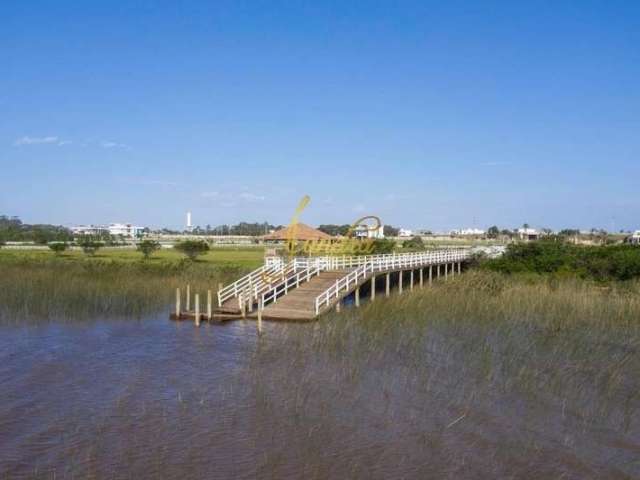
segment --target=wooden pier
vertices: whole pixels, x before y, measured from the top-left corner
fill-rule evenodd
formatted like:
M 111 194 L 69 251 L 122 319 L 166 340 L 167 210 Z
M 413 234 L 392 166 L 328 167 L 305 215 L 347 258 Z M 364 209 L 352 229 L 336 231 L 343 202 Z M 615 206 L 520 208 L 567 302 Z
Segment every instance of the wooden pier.
M 364 256 L 316 257 L 295 258 L 288 260 L 277 257 L 268 258 L 266 264 L 225 287 L 219 286 L 214 299 L 211 289 L 206 292 L 206 302 L 201 305 L 199 293 L 195 293 L 192 298 L 190 286 L 186 287 L 185 310 L 182 309 L 182 292 L 177 288 L 175 311 L 169 316 L 173 320 L 192 320 L 198 325 L 202 322 L 222 322 L 246 318 L 257 319 L 260 327 L 262 320 L 301 321 L 312 321 L 333 307 L 340 311 L 343 298 L 353 295 L 354 306 L 359 307 L 363 299 L 362 288 L 368 285 L 369 301 L 374 301 L 380 289 L 387 298 L 390 294 L 392 282 L 397 285 L 398 295 L 406 289 L 422 288 L 439 279 L 447 279 L 461 273 L 463 264 L 468 261 L 470 253 L 467 249 L 444 250 L 411 253 Z

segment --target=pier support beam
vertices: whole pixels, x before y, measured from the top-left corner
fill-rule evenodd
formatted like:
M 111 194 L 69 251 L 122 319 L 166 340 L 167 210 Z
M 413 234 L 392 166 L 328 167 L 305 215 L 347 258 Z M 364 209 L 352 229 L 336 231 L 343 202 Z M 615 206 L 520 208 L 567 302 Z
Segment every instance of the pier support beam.
M 341 309 L 341 300 L 339 297 L 336 303 L 336 313 L 340 313 Z
M 385 291 L 386 295 L 384 296 L 389 297 L 390 295 L 390 273 L 387 273 L 386 276 L 386 287 Z
M 399 272 L 399 294 L 402 294 L 403 290 L 403 272 L 401 269 Z
M 421 266 L 419 273 L 419 285 L 422 290 L 423 287 L 423 276 L 424 270 Z
M 414 281 L 414 270 L 411 270 L 410 273 L 410 291 L 413 291 Z
M 355 291 L 355 305 L 356 307 L 360 307 L 360 287 L 357 287 Z
M 181 297 L 180 288 L 176 288 L 176 308 L 175 313 L 176 315 L 176 319 L 180 320 L 181 310 Z
M 439 279 L 441 275 L 441 266 L 439 263 L 437 266 L 437 274 L 436 278 Z
M 458 266 L 457 264 L 458 270 L 458 274 L 462 273 L 461 272 L 461 262 L 458 262 Z
M 444 275 L 446 281 L 448 278 L 448 265 L 446 262 L 444 265 Z
M 199 294 L 196 293 L 195 296 L 195 325 L 198 326 L 200 325 L 200 307 Z
M 190 311 L 190 286 L 191 285 L 187 284 L 186 291 L 186 310 L 189 311 Z
M 212 319 L 212 294 L 211 290 L 207 290 L 207 320 L 210 322 Z
M 258 305 L 257 320 L 257 324 L 258 334 L 260 335 L 262 332 L 262 313 L 263 307 L 262 302 L 260 299 Z
M 433 279 L 433 267 L 431 264 L 429 267 L 428 281 L 430 286 L 432 285 Z
M 375 300 L 376 290 L 376 279 L 375 275 L 373 275 L 371 281 L 371 287 L 370 300 L 373 302 Z

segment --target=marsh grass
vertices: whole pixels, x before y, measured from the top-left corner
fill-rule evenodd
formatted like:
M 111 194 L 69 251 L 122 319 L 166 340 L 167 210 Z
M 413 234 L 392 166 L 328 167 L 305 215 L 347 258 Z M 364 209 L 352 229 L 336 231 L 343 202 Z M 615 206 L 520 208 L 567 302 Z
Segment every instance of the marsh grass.
M 485 272 L 470 272 L 451 281 L 426 288 L 329 315 L 308 328 L 292 325 L 278 330 L 275 338 L 266 338 L 255 351 L 247 382 L 254 390 L 254 414 L 262 418 L 291 418 L 291 426 L 281 425 L 290 450 L 266 459 L 264 470 L 275 479 L 285 471 L 287 464 L 301 457 L 312 472 L 314 464 L 321 474 L 309 476 L 321 479 L 329 467 L 321 454 L 323 442 L 333 441 L 332 449 L 353 449 L 353 442 L 371 442 L 371 430 L 378 443 L 370 447 L 372 455 L 358 455 L 358 463 L 342 466 L 363 476 L 373 474 L 367 465 L 378 465 L 386 449 L 381 447 L 393 433 L 416 440 L 402 455 L 411 460 L 427 454 L 430 462 L 414 466 L 420 474 L 451 474 L 468 463 L 476 465 L 478 475 L 514 476 L 567 474 L 574 479 L 573 462 L 584 462 L 589 473 L 576 478 L 620 478 L 640 471 L 634 452 L 640 442 L 640 285 L 636 283 L 601 285 L 574 279 L 557 280 L 532 275 L 517 277 Z M 630 449 L 616 453 L 618 462 L 609 463 L 613 452 L 604 447 L 616 437 L 624 438 Z M 314 443 L 300 435 L 301 431 L 314 438 Z M 471 451 L 480 458 L 464 458 Z M 557 445 L 557 451 L 549 452 L 548 445 Z M 495 459 L 481 458 L 484 451 Z
M 0 323 L 5 324 L 37 323 L 43 321 L 89 320 L 106 316 L 135 318 L 167 309 L 175 297 L 175 288 L 179 287 L 183 289 L 190 283 L 193 293 L 200 292 L 202 296 L 207 289 L 216 290 L 219 282 L 228 283 L 250 269 L 241 263 L 222 262 L 218 264 L 198 261 L 176 260 L 160 262 L 95 259 L 88 261 L 70 261 L 64 258 L 19 258 L 3 262 L 0 266 Z

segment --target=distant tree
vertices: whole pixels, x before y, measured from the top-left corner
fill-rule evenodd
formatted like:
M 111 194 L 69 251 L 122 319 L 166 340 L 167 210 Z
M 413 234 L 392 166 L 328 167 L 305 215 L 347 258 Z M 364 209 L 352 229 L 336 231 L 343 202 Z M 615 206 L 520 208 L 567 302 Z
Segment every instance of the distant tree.
M 139 242 L 136 247 L 138 251 L 142 253 L 145 260 L 150 258 L 153 253 L 161 248 L 161 246 L 159 242 L 152 240 L 144 240 Z
M 190 260 L 195 261 L 197 257 L 204 254 L 209 251 L 210 247 L 209 247 L 208 243 L 202 240 L 185 240 L 175 245 L 173 248 L 187 256 Z
M 347 224 L 342 225 L 330 224 L 323 224 L 318 227 L 318 230 L 328 234 L 332 236 L 346 236 L 351 226 Z
M 2 239 L 0 239 L 0 248 L 1 248 L 6 245 L 6 242 Z
M 580 231 L 577 229 L 563 229 L 557 234 L 560 236 L 567 237 L 571 237 L 576 236 L 580 234 Z
M 89 256 L 93 256 L 98 250 L 104 246 L 104 242 L 96 240 L 93 237 L 87 236 L 76 240 L 76 244 L 80 247 L 85 254 Z
M 424 248 L 424 242 L 420 236 L 415 236 L 409 240 L 405 240 L 402 244 L 403 249 L 404 248 L 413 249 L 420 249 Z
M 487 235 L 489 239 L 490 238 L 494 239 L 498 237 L 500 233 L 500 231 L 498 227 L 494 225 L 495 226 L 491 226 L 487 231 Z
M 60 255 L 61 254 L 65 251 L 67 250 L 69 245 L 65 242 L 49 242 L 48 245 L 49 249 L 55 253 L 56 255 Z
M 396 241 L 389 239 L 374 239 L 373 242 L 373 250 L 370 254 L 383 254 L 392 253 L 396 245 Z
M 385 237 L 395 237 L 399 235 L 399 228 L 394 227 L 390 225 L 384 225 L 383 228 L 383 233 Z

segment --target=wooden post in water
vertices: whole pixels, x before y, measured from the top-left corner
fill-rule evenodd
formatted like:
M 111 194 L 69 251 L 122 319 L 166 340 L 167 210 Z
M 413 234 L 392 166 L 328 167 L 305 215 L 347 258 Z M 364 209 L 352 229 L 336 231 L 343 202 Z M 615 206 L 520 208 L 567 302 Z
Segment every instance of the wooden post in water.
M 258 305 L 257 322 L 258 334 L 262 334 L 262 315 L 263 305 L 261 300 L 260 299 Z
M 455 275 L 455 265 L 453 262 L 451 265 L 451 276 L 454 277 Z
M 216 294 L 222 290 L 223 288 L 223 284 L 224 283 L 220 282 L 218 284 L 218 289 L 216 293 Z M 222 307 L 222 305 L 218 304 L 219 307 Z M 219 300 L 218 301 L 219 303 Z
M 461 272 L 461 262 L 458 262 L 458 274 L 462 273 Z
M 436 277 L 438 280 L 441 274 L 441 266 L 439 263 L 437 266 L 437 273 Z
M 181 311 L 181 297 L 180 288 L 176 288 L 176 308 L 175 312 L 177 321 L 178 320 L 180 319 Z
M 421 266 L 419 273 L 419 285 L 422 290 L 423 287 L 423 272 L 424 270 Z
M 429 268 L 429 273 L 428 278 L 429 284 L 431 287 L 433 280 L 433 265 L 430 265 Z
M 390 295 L 390 273 L 387 273 L 386 276 L 386 297 L 389 297 Z
M 375 298 L 376 290 L 375 292 L 376 286 L 376 279 L 375 275 L 373 275 L 371 281 L 371 288 L 370 299 L 372 302 L 376 299 Z
M 207 320 L 210 321 L 212 320 L 212 291 L 209 289 L 207 292 Z
M 360 287 L 357 287 L 355 291 L 355 306 L 358 307 L 360 306 Z
M 341 309 L 341 300 L 339 297 L 336 303 L 336 313 L 340 313 Z
M 444 265 L 444 275 L 446 281 L 448 277 L 448 265 L 446 262 Z
M 410 291 L 414 290 L 413 289 L 414 283 L 414 271 L 413 268 L 410 272 Z
M 186 291 L 186 310 L 189 311 L 190 311 L 190 286 L 191 285 L 187 284 Z
M 200 309 L 199 294 L 195 293 L 195 321 L 196 326 L 200 326 Z
M 403 272 L 401 269 L 399 272 L 399 294 L 402 294 L 403 290 Z
M 239 299 L 241 314 L 242 318 L 246 318 L 246 305 L 244 301 L 243 296 L 242 294 L 239 295 Z

